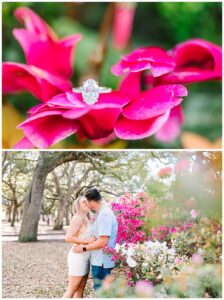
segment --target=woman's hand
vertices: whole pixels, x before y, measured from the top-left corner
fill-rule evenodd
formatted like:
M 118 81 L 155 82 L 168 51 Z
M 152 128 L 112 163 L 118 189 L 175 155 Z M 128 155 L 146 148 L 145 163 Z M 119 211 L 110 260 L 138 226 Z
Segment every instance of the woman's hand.
M 85 243 L 88 244 L 92 243 L 98 239 L 95 237 L 90 237 L 85 239 Z

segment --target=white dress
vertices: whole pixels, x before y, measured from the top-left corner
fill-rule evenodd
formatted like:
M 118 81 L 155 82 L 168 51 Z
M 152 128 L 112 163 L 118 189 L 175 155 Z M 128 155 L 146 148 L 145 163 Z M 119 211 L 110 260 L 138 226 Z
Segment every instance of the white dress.
M 67 260 L 69 272 L 68 273 L 69 276 L 83 276 L 88 274 L 89 273 L 90 265 L 90 251 L 86 251 L 82 253 L 74 253 L 71 248 L 68 255 Z M 87 238 L 91 237 L 92 233 L 92 225 L 90 224 L 89 223 L 85 231 L 79 235 L 79 238 Z

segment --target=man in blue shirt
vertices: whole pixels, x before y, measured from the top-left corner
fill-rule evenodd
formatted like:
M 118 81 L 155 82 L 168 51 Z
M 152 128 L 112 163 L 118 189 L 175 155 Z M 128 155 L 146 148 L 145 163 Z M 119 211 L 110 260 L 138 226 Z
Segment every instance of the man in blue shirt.
M 88 201 L 88 205 L 91 210 L 97 212 L 97 217 L 95 222 L 93 226 L 93 230 L 92 235 L 98 239 L 96 241 L 83 247 L 82 245 L 76 246 L 74 249 L 75 252 L 91 251 L 91 258 L 92 272 L 94 283 L 94 288 L 95 290 L 101 286 L 101 283 L 104 278 L 111 273 L 112 269 L 115 267 L 115 263 L 108 254 L 103 252 L 103 247 L 107 245 L 108 247 L 113 248 L 115 247 L 117 237 L 118 225 L 116 218 L 112 210 L 102 198 L 100 192 L 95 188 L 91 188 L 86 191 L 84 195 Z

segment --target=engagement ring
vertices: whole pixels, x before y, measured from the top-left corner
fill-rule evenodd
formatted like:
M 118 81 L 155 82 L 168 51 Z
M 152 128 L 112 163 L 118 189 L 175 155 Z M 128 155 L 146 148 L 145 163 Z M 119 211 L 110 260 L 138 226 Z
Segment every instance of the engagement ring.
M 111 92 L 111 88 L 103 87 L 99 87 L 97 82 L 96 81 L 92 79 L 88 79 L 88 80 L 84 82 L 82 87 L 74 88 L 73 87 L 72 91 L 78 93 L 82 93 L 83 101 L 89 105 L 95 104 L 98 100 L 100 92 L 101 93 L 109 93 Z

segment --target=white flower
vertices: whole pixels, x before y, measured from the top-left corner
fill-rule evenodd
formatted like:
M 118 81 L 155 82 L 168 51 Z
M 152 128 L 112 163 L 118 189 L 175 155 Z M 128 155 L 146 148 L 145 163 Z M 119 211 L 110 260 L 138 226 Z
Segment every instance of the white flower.
M 115 245 L 115 249 L 117 252 L 121 249 L 121 245 L 117 244 Z
M 142 266 L 144 267 L 148 267 L 149 265 L 149 263 L 147 262 L 143 262 Z
M 199 253 L 197 254 L 203 255 L 204 254 L 204 250 L 200 248 L 199 248 L 197 252 Z
M 121 251 L 122 255 L 126 255 L 127 254 L 127 250 L 123 247 L 122 246 Z
M 133 248 L 128 248 L 127 253 L 128 256 L 133 256 L 135 253 L 135 249 Z
M 171 255 L 175 255 L 175 253 L 176 253 L 174 248 L 169 249 L 167 250 L 167 254 Z
M 154 244 L 152 241 L 148 241 L 144 243 L 146 246 L 151 248 Z
M 128 264 L 128 266 L 132 268 L 137 266 L 137 262 L 129 256 L 128 256 L 126 260 L 127 264 Z

